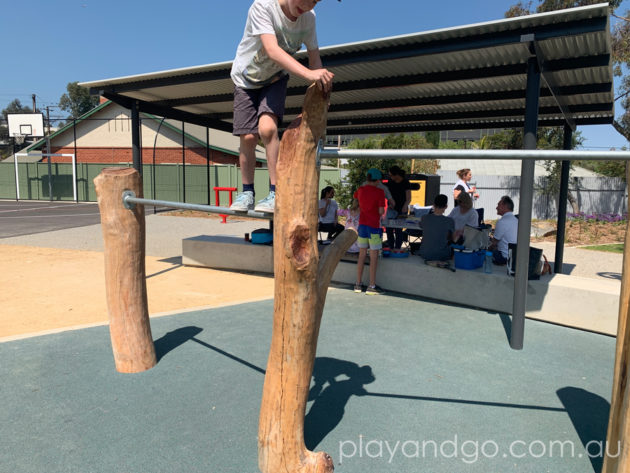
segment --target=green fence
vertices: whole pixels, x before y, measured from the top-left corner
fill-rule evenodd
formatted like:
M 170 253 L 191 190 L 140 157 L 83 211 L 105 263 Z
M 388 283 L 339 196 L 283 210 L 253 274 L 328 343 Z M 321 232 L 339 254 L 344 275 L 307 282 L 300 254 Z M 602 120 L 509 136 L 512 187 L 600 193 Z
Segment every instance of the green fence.
M 227 206 L 229 197 L 227 192 L 220 192 L 220 203 L 215 202 L 213 187 L 236 187 L 241 190 L 241 180 L 239 168 L 233 165 L 217 165 L 209 166 L 201 165 L 162 164 L 158 165 L 143 165 L 143 188 L 145 197 L 163 200 L 214 205 Z M 72 163 L 52 163 L 50 177 L 47 163 L 20 163 L 18 167 L 20 200 L 50 200 L 49 189 L 49 179 L 52 183 L 52 201 L 73 201 L 73 180 Z M 120 167 L 120 164 L 78 163 L 76 172 L 78 201 L 87 201 L 96 202 L 93 180 L 105 167 Z M 16 199 L 15 176 L 15 167 L 13 162 L 0 162 L 0 199 Z M 255 175 L 255 185 L 258 197 L 265 197 L 268 187 L 268 173 L 266 169 L 257 169 Z M 339 169 L 322 169 L 320 175 L 320 190 L 330 182 L 337 183 L 340 179 Z

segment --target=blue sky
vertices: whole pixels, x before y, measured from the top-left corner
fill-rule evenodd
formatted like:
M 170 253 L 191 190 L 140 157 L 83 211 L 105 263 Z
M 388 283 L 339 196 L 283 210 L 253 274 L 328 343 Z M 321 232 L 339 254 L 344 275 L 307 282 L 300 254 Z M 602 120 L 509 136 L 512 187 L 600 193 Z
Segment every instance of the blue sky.
M 227 61 L 231 61 L 242 34 L 250 0 L 181 0 L 177 2 L 164 0 L 5 0 L 2 7 L 4 48 L 0 84 L 0 110 L 16 97 L 25 105 L 31 106 L 31 94 L 37 94 L 37 107 L 56 106 L 68 82 L 77 81 L 82 82 Z M 378 0 L 322 0 L 317 6 L 319 47 L 502 19 L 506 10 L 517 0 L 485 0 L 481 2 L 454 0 L 440 4 L 434 1 L 412 0 L 396 0 L 389 2 Z M 610 126 L 588 126 L 579 128 L 586 140 L 583 148 L 588 149 L 628 146 L 627 141 Z M 630 9 L 630 0 L 625 0 L 617 13 Z M 64 115 L 58 110 L 52 108 L 51 115 Z

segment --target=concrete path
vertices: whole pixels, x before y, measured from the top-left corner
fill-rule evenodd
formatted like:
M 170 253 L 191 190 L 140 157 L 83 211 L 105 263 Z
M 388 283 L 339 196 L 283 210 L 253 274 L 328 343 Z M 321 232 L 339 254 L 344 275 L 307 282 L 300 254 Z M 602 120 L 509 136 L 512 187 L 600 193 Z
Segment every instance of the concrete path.
M 158 214 L 146 214 L 146 251 L 148 256 L 173 257 L 181 256 L 181 239 L 202 235 L 225 235 L 241 237 L 257 228 L 268 228 L 268 221 L 229 217 L 226 224 L 220 223 L 220 218 L 198 218 L 166 216 Z M 100 224 L 90 225 L 16 237 L 0 238 L 0 244 L 18 245 L 98 251 L 102 251 L 102 236 Z M 564 258 L 565 274 L 591 278 L 614 279 L 621 280 L 623 256 L 619 254 L 588 250 L 574 247 L 565 247 Z M 555 253 L 555 243 L 537 242 L 531 244 L 542 249 L 552 264 Z

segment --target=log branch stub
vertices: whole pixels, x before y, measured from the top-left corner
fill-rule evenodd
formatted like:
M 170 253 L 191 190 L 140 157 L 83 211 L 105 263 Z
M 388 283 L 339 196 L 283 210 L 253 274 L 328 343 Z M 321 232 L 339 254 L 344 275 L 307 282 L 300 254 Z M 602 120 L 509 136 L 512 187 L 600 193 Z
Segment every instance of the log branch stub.
M 151 331 L 148 312 L 145 272 L 145 231 L 144 206 L 137 206 L 132 210 L 124 208 L 121 194 L 127 190 L 133 191 L 137 196 L 142 197 L 142 179 L 138 172 L 131 168 L 105 168 L 94 180 L 100 213 L 104 244 L 106 295 L 109 318 L 110 335 L 116 370 L 123 373 L 132 373 L 144 371 L 153 367 L 157 362 Z

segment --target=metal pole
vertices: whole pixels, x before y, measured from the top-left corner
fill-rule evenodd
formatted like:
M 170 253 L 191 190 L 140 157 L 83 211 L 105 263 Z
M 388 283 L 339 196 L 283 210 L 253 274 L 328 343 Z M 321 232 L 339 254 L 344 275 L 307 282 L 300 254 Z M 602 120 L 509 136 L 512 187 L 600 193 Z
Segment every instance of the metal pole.
M 52 177 L 51 158 L 49 155 L 47 161 L 48 177 L 49 201 L 53 202 L 52 191 Z M 48 132 L 46 138 L 46 147 L 48 155 L 52 154 L 51 146 L 50 141 L 50 123 L 49 112 L 49 108 L 47 105 L 46 109 L 48 126 Z
M 204 212 L 230 215 L 245 216 L 273 221 L 273 214 L 261 212 L 257 212 L 252 210 L 245 212 L 232 210 L 227 207 L 210 206 L 201 204 L 196 204 L 150 199 L 138 198 L 132 190 L 126 190 L 121 196 L 123 205 L 129 209 L 133 209 L 136 204 L 143 205 L 151 205 L 188 210 L 196 210 Z
M 209 206 L 211 202 L 210 181 L 210 161 L 209 138 L 209 129 L 210 128 L 206 127 L 206 157 L 207 163 L 206 167 L 207 187 L 207 202 Z
M 15 176 L 16 194 L 16 201 L 19 201 L 20 197 L 19 190 L 19 172 L 18 168 L 17 147 L 17 142 L 15 136 L 13 139 L 13 143 L 14 165 Z
M 185 172 L 186 174 L 185 161 L 185 122 L 182 121 L 182 180 L 183 196 L 182 201 L 186 203 L 186 177 Z
M 133 166 L 139 173 L 141 177 L 143 173 L 142 164 L 141 150 L 140 145 L 140 126 L 139 113 L 137 101 L 133 100 L 132 103 L 131 113 L 132 151 Z
M 529 244 L 531 229 L 531 217 L 533 202 L 533 195 L 535 162 L 531 160 L 522 160 L 521 172 L 516 263 L 510 344 L 513 349 L 523 349 L 524 329 L 529 262 Z M 524 149 L 532 150 L 536 148 L 537 136 L 538 110 L 540 91 L 540 73 L 536 58 L 532 57 L 528 61 L 528 69 L 526 95 L 525 122 L 523 144 Z
M 49 197 L 49 201 L 52 202 L 53 200 L 53 195 L 52 174 L 52 165 L 51 161 L 52 157 L 50 156 L 52 153 L 50 146 L 50 139 L 48 135 L 46 138 L 46 147 L 48 156 L 47 159 L 48 182 Z
M 335 158 L 350 159 L 455 159 L 520 160 L 630 160 L 630 151 L 604 151 L 568 150 L 512 149 L 493 150 L 455 149 L 441 149 L 437 150 L 427 149 L 373 149 L 369 150 L 320 148 L 318 152 L 318 158 L 323 159 Z
M 557 229 L 554 265 L 554 273 L 560 274 L 563 273 L 563 253 L 565 237 L 568 192 L 569 180 L 570 162 L 564 159 L 561 164 L 561 174 L 558 206 Z M 565 123 L 564 130 L 563 150 L 571 150 L 573 130 Z
M 78 194 L 76 191 L 78 185 L 77 178 L 77 166 L 78 148 L 77 144 L 76 125 L 76 117 L 73 121 L 73 135 L 74 145 L 73 168 L 73 172 L 74 184 L 73 189 L 75 190 L 74 198 L 75 196 L 75 202 L 78 203 Z M 85 197 L 87 201 L 87 194 Z
M 156 178 L 155 174 L 156 158 L 156 149 L 157 141 L 161 127 L 166 117 L 163 117 L 160 122 L 158 126 L 154 140 L 153 153 L 153 158 L 151 171 L 152 177 L 152 198 L 155 199 L 156 197 Z M 157 213 L 156 207 L 154 207 L 154 214 Z

